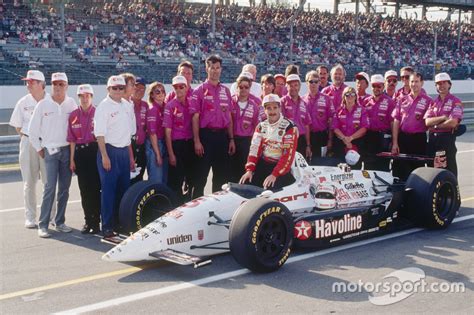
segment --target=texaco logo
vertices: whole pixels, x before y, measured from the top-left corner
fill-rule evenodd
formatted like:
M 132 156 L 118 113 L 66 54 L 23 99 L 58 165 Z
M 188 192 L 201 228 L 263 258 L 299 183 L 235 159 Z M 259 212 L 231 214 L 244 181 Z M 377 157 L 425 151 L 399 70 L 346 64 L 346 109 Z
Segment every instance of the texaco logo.
M 312 229 L 311 224 L 307 221 L 301 220 L 303 221 L 299 221 L 295 224 L 294 231 L 294 237 L 300 240 L 307 240 L 312 234 Z

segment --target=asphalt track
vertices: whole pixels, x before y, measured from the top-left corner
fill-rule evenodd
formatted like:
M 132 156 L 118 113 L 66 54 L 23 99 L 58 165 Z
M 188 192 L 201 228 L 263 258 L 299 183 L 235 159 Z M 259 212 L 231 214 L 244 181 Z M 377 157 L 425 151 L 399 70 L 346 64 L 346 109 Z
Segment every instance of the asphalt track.
M 128 264 L 103 262 L 100 257 L 110 246 L 101 242 L 97 236 L 85 236 L 79 233 L 83 221 L 76 179 L 74 178 L 66 216 L 68 225 L 75 229 L 71 234 L 54 233 L 51 239 L 40 239 L 35 231 L 23 228 L 22 185 L 18 171 L 0 172 L 0 314 L 86 313 L 107 314 L 153 313 L 354 313 L 406 312 L 415 313 L 434 311 L 438 313 L 474 313 L 474 165 L 474 133 L 470 132 L 457 139 L 462 206 L 458 218 L 447 230 L 435 231 L 412 229 L 321 251 L 308 253 L 296 252 L 280 271 L 269 274 L 253 274 L 240 267 L 229 254 L 214 257 L 212 265 L 197 269 L 163 262 Z M 462 284 L 465 292 L 430 292 L 426 290 L 412 291 L 402 300 L 395 303 L 395 298 L 403 298 L 400 293 L 395 294 L 389 305 L 379 306 L 369 300 L 370 288 L 366 287 L 356 292 L 333 292 L 334 283 L 351 284 L 361 281 L 365 283 L 397 282 L 383 277 L 404 268 L 420 268 L 425 276 L 424 281 L 430 285 Z

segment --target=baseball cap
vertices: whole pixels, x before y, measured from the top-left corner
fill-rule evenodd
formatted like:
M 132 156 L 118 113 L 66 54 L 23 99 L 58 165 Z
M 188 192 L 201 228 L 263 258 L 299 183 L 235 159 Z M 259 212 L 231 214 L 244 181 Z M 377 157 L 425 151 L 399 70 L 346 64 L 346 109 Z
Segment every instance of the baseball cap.
M 352 150 L 348 150 L 345 156 L 345 160 L 347 164 L 352 165 L 350 166 L 357 164 L 360 158 L 360 154 L 356 151 L 351 149 Z
M 89 84 L 82 84 L 77 87 L 77 95 L 80 95 L 88 93 L 93 95 L 94 93 L 92 86 Z
M 262 105 L 264 106 L 268 103 L 276 103 L 280 104 L 280 97 L 276 94 L 268 94 L 263 98 Z
M 301 82 L 300 77 L 296 74 L 291 74 L 287 76 L 286 81 L 287 82 L 296 81 Z
M 376 75 L 372 75 L 370 81 L 371 84 L 383 84 L 384 82 L 384 77 L 380 74 L 374 74 Z
M 276 74 L 274 77 L 276 81 L 277 78 L 281 78 L 285 80 L 286 82 L 286 77 L 282 74 Z
M 442 73 L 440 73 L 435 76 L 435 83 L 436 83 L 444 81 L 451 81 L 451 79 L 449 75 L 450 74 L 448 74 L 444 72 Z
M 68 78 L 66 74 L 62 72 L 55 72 L 57 73 L 53 73 L 51 78 L 51 82 L 59 81 L 63 81 L 68 82 Z
M 172 85 L 175 86 L 173 85 L 183 84 L 187 86 L 188 84 L 188 83 L 185 77 L 183 76 L 175 76 L 172 80 Z
M 142 85 L 146 86 L 146 81 L 145 79 L 141 77 L 137 77 L 135 81 L 135 85 L 141 84 Z
M 121 76 L 114 75 L 114 76 L 109 77 L 107 84 L 107 89 L 108 87 L 121 86 L 125 86 L 126 84 L 125 79 Z
M 385 72 L 384 77 L 386 80 L 389 77 L 393 76 L 398 78 L 398 73 L 396 71 L 392 70 L 389 70 Z
M 355 75 L 355 79 L 362 79 L 366 80 L 367 84 L 368 83 L 370 82 L 369 77 L 369 75 L 365 72 L 360 72 Z
M 246 72 L 242 72 L 239 76 L 240 77 L 245 77 L 253 81 L 254 80 L 253 76 L 250 72 L 244 71 Z
M 41 71 L 37 70 L 29 70 L 26 77 L 22 78 L 22 80 L 27 81 L 32 80 L 45 81 L 45 79 L 44 75 Z

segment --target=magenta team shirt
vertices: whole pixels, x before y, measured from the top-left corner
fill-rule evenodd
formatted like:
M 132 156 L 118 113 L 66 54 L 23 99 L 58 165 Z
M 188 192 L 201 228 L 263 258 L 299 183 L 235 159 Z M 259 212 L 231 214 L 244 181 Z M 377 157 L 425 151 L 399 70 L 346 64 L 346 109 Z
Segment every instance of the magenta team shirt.
M 425 123 L 424 116 L 432 102 L 432 99 L 425 94 L 420 94 L 414 99 L 411 94 L 405 96 L 399 99 L 392 114 L 392 117 L 400 122 L 400 131 L 407 133 L 416 133 L 425 132 L 427 129 Z
M 312 96 L 308 94 L 305 96 L 303 98 L 307 105 L 308 110 L 311 118 L 311 131 L 314 132 L 326 131 L 330 128 L 328 120 L 333 117 L 335 113 L 335 109 L 333 105 L 332 101 L 330 97 L 319 92 L 316 96 Z
M 239 107 L 238 102 L 238 98 L 235 94 L 232 98 L 232 115 L 234 132 L 234 136 L 249 137 L 253 136 L 256 127 L 260 121 L 261 107 L 257 102 L 258 98 L 249 98 L 246 106 L 243 110 Z
M 164 137 L 163 121 L 164 109 L 164 104 L 160 105 L 154 102 L 148 108 L 147 113 L 146 118 L 147 116 L 147 123 L 146 128 L 148 135 L 156 135 L 158 139 L 163 139 Z
M 207 80 L 194 90 L 190 106 L 190 111 L 191 115 L 198 113 L 200 114 L 200 128 L 222 129 L 227 128 L 230 123 L 231 119 L 232 100 L 229 89 L 227 87 L 220 83 L 216 86 L 210 84 L 208 80 Z
M 172 129 L 171 136 L 172 140 L 187 140 L 192 139 L 193 135 L 192 130 L 192 122 L 190 110 L 189 103 L 187 99 L 184 105 L 175 98 L 167 103 L 165 106 L 164 113 L 163 127 Z
M 392 98 L 385 94 L 382 94 L 377 101 L 374 96 L 370 96 L 367 100 L 365 108 L 368 115 L 370 124 L 369 129 L 373 131 L 384 131 L 382 132 L 390 131 L 391 127 L 391 122 L 393 121 L 392 114 L 395 107 L 395 102 Z
M 424 116 L 425 120 L 427 118 L 437 117 L 445 115 L 450 119 L 458 119 L 459 123 L 463 117 L 463 108 L 462 103 L 460 99 L 449 93 L 443 100 L 439 96 L 435 99 L 433 101 L 431 105 L 426 112 Z M 432 129 L 438 132 L 451 132 L 453 129 Z
M 405 87 L 403 87 L 396 91 L 396 92 L 393 97 L 393 99 L 397 101 L 398 100 L 410 94 L 411 92 L 411 90 L 410 89 L 407 93 L 404 88 Z M 422 87 L 420 94 L 426 94 L 426 92 Z
M 86 112 L 80 107 L 73 111 L 70 115 L 68 119 L 68 127 L 67 142 L 73 142 L 77 144 L 84 144 L 97 141 L 93 133 L 94 127 L 93 121 L 95 112 L 95 107 L 91 105 Z
M 304 136 L 306 132 L 305 125 L 311 125 L 311 118 L 308 111 L 307 106 L 303 98 L 299 97 L 297 102 L 293 101 L 289 94 L 282 98 L 280 103 L 283 116 L 288 119 L 295 123 L 298 128 L 300 136 Z
M 368 116 L 365 109 L 361 106 L 356 103 L 350 112 L 345 106 L 340 108 L 337 110 L 332 122 L 332 130 L 339 129 L 346 136 L 350 136 L 354 134 L 358 130 L 362 128 L 369 128 L 369 121 Z
M 141 100 L 139 101 L 133 101 L 136 121 L 136 129 L 135 140 L 138 145 L 142 145 L 145 141 L 146 137 L 146 135 L 147 115 L 148 105 L 145 101 Z
M 343 83 L 339 88 L 332 84 L 324 88 L 321 92 L 322 93 L 327 95 L 331 97 L 334 106 L 337 111 L 341 106 L 342 100 L 342 95 L 344 90 L 347 86 L 347 85 Z
M 357 95 L 357 99 L 359 104 L 363 107 L 365 108 L 369 99 L 371 96 L 370 94 L 366 94 L 364 95 Z
M 174 90 L 171 91 L 171 92 L 167 94 L 165 100 L 165 104 L 172 100 L 176 98 L 176 94 Z M 191 99 L 194 90 L 191 88 L 189 88 L 187 94 L 187 98 Z

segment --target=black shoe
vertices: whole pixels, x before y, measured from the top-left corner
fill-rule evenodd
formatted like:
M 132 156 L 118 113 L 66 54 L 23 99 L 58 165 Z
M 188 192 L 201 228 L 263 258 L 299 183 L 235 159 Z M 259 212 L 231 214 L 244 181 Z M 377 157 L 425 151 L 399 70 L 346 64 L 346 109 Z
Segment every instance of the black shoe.
M 85 224 L 81 230 L 81 232 L 80 230 L 81 234 L 89 234 L 91 229 L 91 228 L 92 227 L 87 224 Z
M 103 234 L 103 238 L 105 239 L 110 238 L 112 238 L 118 235 L 114 232 L 109 230 L 110 231 L 104 231 Z
M 89 233 L 92 234 L 98 234 L 100 232 L 100 228 L 97 224 L 97 226 L 92 226 L 90 229 Z

